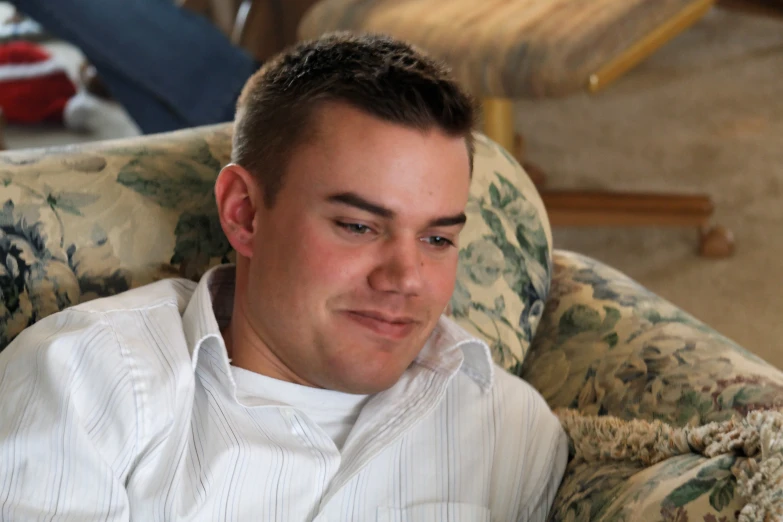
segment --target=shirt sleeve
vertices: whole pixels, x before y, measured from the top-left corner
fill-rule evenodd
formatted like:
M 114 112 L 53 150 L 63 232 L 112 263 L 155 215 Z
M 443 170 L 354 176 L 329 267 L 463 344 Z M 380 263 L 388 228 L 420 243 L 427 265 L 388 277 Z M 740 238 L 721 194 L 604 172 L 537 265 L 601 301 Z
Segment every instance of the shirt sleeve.
M 120 521 L 129 520 L 129 504 L 124 484 L 135 457 L 138 440 L 138 407 L 131 372 L 116 335 L 99 313 L 67 310 L 48 317 L 23 331 L 0 355 L 0 519 L 17 521 L 38 520 Z
M 565 472 L 568 456 L 568 440 L 559 420 L 539 393 L 527 383 L 517 377 L 498 371 L 496 378 L 495 418 L 499 420 L 499 437 L 496 449 L 491 492 L 492 521 L 543 522 L 548 519 L 556 495 Z
M 540 491 L 532 497 L 528 505 L 522 506 L 518 518 L 519 522 L 546 522 L 553 506 L 554 500 L 563 478 L 568 458 L 568 442 L 567 437 L 562 427 L 558 422 L 547 435 L 552 437 L 549 451 L 545 452 L 544 462 L 540 479 Z M 542 443 L 549 442 L 542 438 Z

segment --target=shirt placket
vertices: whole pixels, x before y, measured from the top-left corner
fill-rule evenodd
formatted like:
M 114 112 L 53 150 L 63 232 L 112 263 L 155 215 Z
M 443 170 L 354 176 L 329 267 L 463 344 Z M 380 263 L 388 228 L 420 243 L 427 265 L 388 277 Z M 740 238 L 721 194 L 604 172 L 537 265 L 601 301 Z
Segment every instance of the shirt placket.
M 421 369 L 428 375 L 424 378 L 413 378 L 409 375 L 404 376 L 396 386 L 407 391 L 391 400 L 385 397 L 385 392 L 381 392 L 370 400 L 360 416 L 344 448 L 342 464 L 323 496 L 320 509 L 313 522 L 339 521 L 339 507 L 342 493 L 362 469 L 369 465 L 375 457 L 398 440 L 436 408 L 442 399 L 455 370 L 447 373 L 432 372 Z
M 286 406 L 279 408 L 279 412 L 288 426 L 291 433 L 312 455 L 313 471 L 314 475 L 323 477 L 313 494 L 318 498 L 322 498 L 340 468 L 342 459 L 339 451 L 333 441 L 326 432 L 304 413 L 296 408 Z M 313 519 L 317 510 L 307 519 Z

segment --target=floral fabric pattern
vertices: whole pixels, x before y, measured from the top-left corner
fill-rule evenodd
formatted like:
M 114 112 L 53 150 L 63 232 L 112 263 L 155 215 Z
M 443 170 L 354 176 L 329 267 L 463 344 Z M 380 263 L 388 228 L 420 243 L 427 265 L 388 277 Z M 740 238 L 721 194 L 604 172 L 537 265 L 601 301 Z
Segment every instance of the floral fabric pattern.
M 44 208 L 32 205 L 16 208 L 12 200 L 7 200 L 0 211 L 0 254 L 3 262 L 0 266 L 0 291 L 4 299 L 0 303 L 0 317 L 5 326 L 0 332 L 0 346 L 5 346 L 12 337 L 41 318 L 77 303 L 103 295 L 118 293 L 129 288 L 130 276 L 128 272 L 120 268 L 120 260 L 116 257 L 105 233 L 98 224 L 94 227 L 89 241 L 79 249 L 73 244 L 65 247 L 63 237 L 63 225 L 60 212 L 78 213 L 77 201 L 96 199 L 87 194 L 70 194 L 36 193 L 30 190 L 47 204 Z M 59 225 L 47 230 L 46 223 Z M 48 219 L 41 218 L 41 213 L 48 214 Z
M 518 372 L 540 320 L 548 293 L 551 274 L 551 233 L 542 202 L 536 190 L 517 162 L 500 147 L 482 136 L 478 136 L 471 192 L 466 210 L 468 221 L 460 237 L 460 260 L 456 286 L 450 307 L 452 317 L 465 328 L 490 343 L 496 363 L 513 372 Z
M 692 426 L 743 417 L 751 410 L 783 408 L 783 373 L 615 270 L 589 258 L 557 249 L 553 257 L 553 276 L 546 308 L 520 375 L 539 390 L 552 408 L 573 408 L 585 414 L 610 415 L 623 419 L 659 420 L 674 426 Z M 730 455 L 708 458 L 697 455 L 676 456 L 647 468 L 627 462 L 603 463 L 597 470 L 595 464 L 570 463 L 555 503 L 554 520 L 717 522 L 735 520 L 744 503 L 738 495 L 732 468 L 746 461 Z
M 181 275 L 195 277 L 211 263 L 228 260 L 229 246 L 223 235 L 215 233 L 215 207 L 212 195 L 212 183 L 220 165 L 228 159 L 231 132 L 218 126 L 174 135 L 89 145 L 73 148 L 0 153 L 0 296 L 0 351 L 23 329 L 54 312 L 87 300 L 110 295 L 166 277 Z

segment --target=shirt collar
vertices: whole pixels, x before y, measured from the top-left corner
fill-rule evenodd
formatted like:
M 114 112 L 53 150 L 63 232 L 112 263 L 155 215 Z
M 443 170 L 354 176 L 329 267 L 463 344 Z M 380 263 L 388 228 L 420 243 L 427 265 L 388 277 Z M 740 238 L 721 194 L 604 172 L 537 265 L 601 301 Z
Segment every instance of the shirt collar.
M 231 317 L 235 284 L 235 267 L 231 265 L 219 265 L 208 270 L 201 278 L 183 314 L 183 326 L 194 371 L 195 370 L 205 343 L 209 343 L 220 360 L 220 370 L 225 373 L 234 387 L 233 378 L 230 368 L 230 362 L 221 332 L 221 327 L 226 327 Z M 437 372 L 453 372 L 456 367 L 474 380 L 485 393 L 492 385 L 494 375 L 494 367 L 489 346 L 484 342 L 469 333 L 446 316 L 442 316 L 427 342 L 414 362 Z
M 197 367 L 200 354 L 205 343 L 209 343 L 217 349 L 216 351 L 224 362 L 221 369 L 230 374 L 230 362 L 221 332 L 221 328 L 228 326 L 233 308 L 233 301 L 235 282 L 235 267 L 231 265 L 219 265 L 208 270 L 201 278 L 183 314 L 183 327 L 192 363 L 193 369 Z
M 473 336 L 449 318 L 445 316 L 441 316 L 429 339 L 415 360 L 415 362 L 439 372 L 449 372 L 454 359 L 458 363 L 456 367 L 475 381 L 484 392 L 488 391 L 492 385 L 494 374 L 494 366 L 489 346 L 483 341 Z

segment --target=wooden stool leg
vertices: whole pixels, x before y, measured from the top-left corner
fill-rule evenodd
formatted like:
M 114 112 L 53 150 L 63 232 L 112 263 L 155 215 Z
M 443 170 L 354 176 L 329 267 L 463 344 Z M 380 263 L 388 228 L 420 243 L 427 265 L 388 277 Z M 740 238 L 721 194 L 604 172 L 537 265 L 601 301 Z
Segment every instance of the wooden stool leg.
M 552 226 L 575 227 L 683 227 L 698 229 L 699 234 L 699 254 L 705 257 L 722 258 L 731 256 L 734 251 L 734 236 L 726 227 L 709 225 L 713 212 L 713 204 L 708 196 L 646 193 L 629 193 L 586 191 L 551 190 L 541 191 L 541 195 Z
M 715 258 L 723 258 L 730 257 L 734 252 L 735 248 L 734 235 L 730 230 L 721 225 L 715 225 L 710 227 L 702 227 L 699 232 L 699 254 L 704 257 Z
M 502 98 L 484 98 L 483 103 L 484 131 L 487 136 L 508 151 L 515 153 L 515 136 L 513 114 L 513 100 Z
M 246 35 L 248 16 L 252 8 L 252 0 L 243 0 L 239 5 L 231 35 L 231 42 L 235 45 L 241 46 Z
M 483 101 L 484 133 L 491 139 L 513 154 L 523 167 L 534 183 L 539 188 L 543 186 L 545 181 L 545 176 L 543 171 L 535 165 L 525 161 L 524 154 L 524 138 L 514 130 L 514 121 L 513 100 L 504 98 L 485 98 Z
M 256 60 L 263 62 L 282 50 L 286 44 L 281 26 L 284 13 L 284 6 L 281 0 L 243 0 L 238 10 L 232 35 L 232 43 L 243 48 L 252 54 Z
M 779 18 L 783 17 L 783 5 L 779 2 L 766 0 L 718 0 L 718 5 L 724 8 L 744 12 L 751 14 Z
M 706 227 L 713 212 L 713 205 L 709 197 L 698 195 L 685 195 L 642 193 L 627 193 L 572 190 L 550 190 L 540 194 L 550 214 L 550 222 L 555 226 L 600 227 L 631 227 L 664 226 L 701 228 Z

